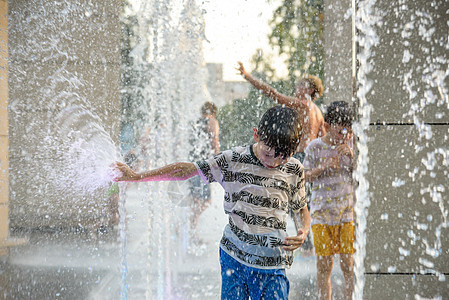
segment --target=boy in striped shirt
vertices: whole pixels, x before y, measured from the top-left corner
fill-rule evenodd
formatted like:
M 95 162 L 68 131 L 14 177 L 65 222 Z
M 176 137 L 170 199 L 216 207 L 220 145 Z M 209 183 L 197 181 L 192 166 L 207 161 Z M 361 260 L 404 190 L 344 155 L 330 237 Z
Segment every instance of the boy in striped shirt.
M 304 170 L 302 164 L 292 156 L 299 143 L 301 130 L 298 112 L 290 108 L 275 105 L 264 114 L 257 128 L 253 128 L 255 143 L 249 146 L 236 147 L 222 152 L 210 159 L 189 163 L 179 162 L 158 169 L 140 173 L 133 172 L 127 165 L 117 162 L 117 169 L 123 173 L 116 181 L 137 181 L 183 180 L 199 174 L 205 183 L 218 182 L 225 189 L 224 209 L 229 218 L 229 222 L 226 226 L 220 244 L 220 257 L 222 281 L 221 299 L 288 299 L 289 285 L 285 270 L 290 267 L 293 261 L 293 251 L 301 246 L 307 235 L 310 224 L 310 217 L 306 204 L 304 185 Z M 293 212 L 297 232 L 297 236 L 287 236 L 286 223 L 289 210 Z

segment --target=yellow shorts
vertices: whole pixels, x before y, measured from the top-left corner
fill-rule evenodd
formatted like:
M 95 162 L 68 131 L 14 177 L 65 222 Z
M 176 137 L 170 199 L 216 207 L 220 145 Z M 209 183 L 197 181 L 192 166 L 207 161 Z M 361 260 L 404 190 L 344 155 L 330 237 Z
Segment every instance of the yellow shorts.
M 315 254 L 318 256 L 328 256 L 341 253 L 346 254 L 353 254 L 355 251 L 353 244 L 355 239 L 354 230 L 354 222 L 349 222 L 336 225 L 318 224 L 312 225 L 311 227 L 313 235 L 313 239 L 315 250 Z

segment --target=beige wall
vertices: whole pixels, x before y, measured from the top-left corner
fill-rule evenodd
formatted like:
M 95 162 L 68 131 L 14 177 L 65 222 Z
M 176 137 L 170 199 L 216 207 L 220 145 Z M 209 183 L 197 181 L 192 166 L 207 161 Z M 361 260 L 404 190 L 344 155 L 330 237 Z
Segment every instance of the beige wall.
M 379 41 L 370 49 L 372 69 L 367 76 L 374 84 L 367 96 L 368 103 L 372 105 L 371 120 L 372 124 L 367 132 L 368 137 L 369 163 L 366 176 L 369 183 L 370 206 L 368 212 L 366 235 L 365 283 L 364 299 L 411 299 L 418 295 L 425 298 L 445 297 L 449 288 L 449 281 L 440 274 L 449 274 L 449 230 L 447 226 L 447 210 L 449 206 L 448 171 L 449 110 L 448 95 L 449 80 L 447 72 L 449 24 L 447 14 L 449 3 L 445 1 L 434 1 L 432 5 L 420 0 L 377 0 L 372 14 L 380 18 L 375 29 Z M 325 65 L 326 103 L 336 100 L 350 101 L 352 89 L 351 74 L 352 58 L 351 16 L 347 13 L 351 6 L 351 1 L 325 0 Z M 418 123 L 428 123 L 419 127 Z
M 447 226 L 447 210 L 449 206 L 448 169 L 449 110 L 447 89 L 449 85 L 447 74 L 448 45 L 447 34 L 449 30 L 447 14 L 449 3 L 445 1 L 436 1 L 431 5 L 424 1 L 404 1 L 378 0 L 376 6 L 377 12 L 382 12 L 382 25 L 375 28 L 380 42 L 372 47 L 373 69 L 367 77 L 375 83 L 366 99 L 374 107 L 370 117 L 373 124 L 368 132 L 369 138 L 369 170 L 367 175 L 370 185 L 371 205 L 369 209 L 365 266 L 368 273 L 365 289 L 367 299 L 407 297 L 412 298 L 416 295 L 426 298 L 446 297 L 449 289 L 449 281 L 439 276 L 449 272 L 449 230 Z M 421 128 L 418 123 L 428 123 Z
M 6 254 L 6 247 L 1 247 L 2 242 L 5 242 L 9 234 L 9 211 L 8 207 L 9 197 L 9 173 L 8 168 L 9 164 L 8 157 L 8 114 L 7 110 L 8 98 L 8 22 L 8 1 L 0 0 L 0 255 Z
M 351 102 L 353 90 L 352 87 L 353 74 L 352 69 L 352 20 L 348 12 L 352 9 L 351 1 L 346 1 L 324 0 L 324 21 L 325 23 L 323 31 L 325 57 L 324 72 L 325 95 L 323 100 L 324 104 L 328 104 L 334 101 L 342 101 Z
M 52 1 L 42 0 L 33 1 L 20 0 L 9 1 L 10 63 L 9 83 L 10 89 L 10 176 L 11 180 L 10 219 L 11 227 L 68 227 L 88 224 L 107 216 L 107 201 L 103 191 L 84 197 L 79 197 L 69 188 L 61 193 L 54 189 L 42 167 L 53 163 L 59 158 L 57 154 L 42 148 L 42 143 L 48 135 L 47 129 L 61 110 L 70 105 L 82 105 L 101 119 L 101 125 L 118 143 L 120 120 L 120 41 L 121 29 L 120 24 L 121 0 L 98 1 L 94 0 Z M 88 124 L 81 123 L 72 127 L 80 129 Z

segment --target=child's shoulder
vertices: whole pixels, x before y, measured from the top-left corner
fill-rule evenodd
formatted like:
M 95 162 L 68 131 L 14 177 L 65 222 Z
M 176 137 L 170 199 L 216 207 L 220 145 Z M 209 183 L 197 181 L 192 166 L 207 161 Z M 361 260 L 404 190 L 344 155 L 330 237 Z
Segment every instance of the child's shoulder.
M 298 159 L 293 156 L 291 157 L 290 157 L 287 163 L 287 164 L 291 164 L 298 165 L 301 167 L 302 167 L 302 164 L 299 159 Z
M 233 154 L 241 154 L 239 155 L 246 154 L 250 154 L 251 152 L 250 146 L 248 145 L 244 146 L 236 146 L 230 149 L 226 151 Z
M 236 156 L 246 155 L 250 155 L 251 153 L 250 147 L 248 146 L 236 146 L 229 149 L 221 151 L 219 155 L 218 153 L 218 156 L 224 156 L 229 158 L 229 159 Z
M 241 152 L 249 151 L 250 145 L 244 145 L 242 146 L 236 146 L 231 148 L 232 151 L 238 152 L 242 153 Z
M 322 137 L 318 137 L 318 138 L 313 139 L 309 144 L 317 146 L 318 145 L 323 146 L 321 145 L 325 145 L 327 144 L 323 141 Z
M 282 165 L 278 167 L 279 171 L 295 175 L 300 176 L 301 176 L 302 172 L 303 172 L 304 168 L 303 164 L 296 158 L 295 157 L 291 157 L 286 164 Z

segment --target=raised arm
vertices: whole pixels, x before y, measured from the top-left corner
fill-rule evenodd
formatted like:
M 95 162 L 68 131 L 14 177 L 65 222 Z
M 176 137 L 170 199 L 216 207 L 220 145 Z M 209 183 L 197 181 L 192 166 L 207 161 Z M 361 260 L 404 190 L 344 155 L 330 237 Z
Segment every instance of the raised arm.
M 246 71 L 242 63 L 238 62 L 239 66 L 238 70 L 243 77 L 245 79 L 257 89 L 262 91 L 266 95 L 279 104 L 288 106 L 293 108 L 297 108 L 299 104 L 297 98 L 284 95 L 266 83 L 260 80 L 256 79 L 250 74 Z
M 197 170 L 193 163 L 179 162 L 175 163 L 156 169 L 139 173 L 134 172 L 129 166 L 120 162 L 116 162 L 116 169 L 122 173 L 121 177 L 115 179 L 115 181 L 141 182 L 152 181 L 176 181 L 185 180 L 198 174 Z

